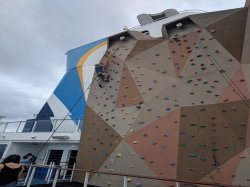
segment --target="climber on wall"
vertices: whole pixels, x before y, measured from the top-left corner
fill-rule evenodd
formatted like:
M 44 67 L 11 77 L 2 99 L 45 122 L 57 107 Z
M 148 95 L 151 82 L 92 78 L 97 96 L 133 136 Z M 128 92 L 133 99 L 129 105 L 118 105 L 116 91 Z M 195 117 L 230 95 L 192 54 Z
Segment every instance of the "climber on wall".
M 99 83 L 99 87 L 103 88 L 102 87 L 102 82 L 109 82 L 110 74 L 106 72 L 105 66 L 100 64 L 95 64 L 95 70 L 97 74 L 97 77 L 98 75 L 100 81 Z

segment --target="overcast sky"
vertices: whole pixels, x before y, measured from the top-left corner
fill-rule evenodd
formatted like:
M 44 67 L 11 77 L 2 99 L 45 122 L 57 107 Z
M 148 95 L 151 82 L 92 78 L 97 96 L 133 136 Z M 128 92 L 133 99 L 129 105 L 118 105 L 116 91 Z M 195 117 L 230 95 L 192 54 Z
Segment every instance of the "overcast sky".
M 138 25 L 136 15 L 143 13 L 157 13 L 169 8 L 173 8 L 180 10 L 196 9 L 210 11 L 242 7 L 244 4 L 245 0 L 0 0 L 0 115 L 6 115 L 8 120 L 24 119 L 29 118 L 38 112 L 46 101 L 64 74 L 66 65 L 66 58 L 65 53 L 69 50 L 96 40 L 122 31 L 124 26 L 132 27 Z

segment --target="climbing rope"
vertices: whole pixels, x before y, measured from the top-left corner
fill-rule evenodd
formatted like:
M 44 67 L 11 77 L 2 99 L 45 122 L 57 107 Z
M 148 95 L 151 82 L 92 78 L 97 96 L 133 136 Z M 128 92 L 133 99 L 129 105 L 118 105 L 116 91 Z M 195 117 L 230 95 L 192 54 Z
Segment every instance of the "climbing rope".
M 93 83 L 97 77 L 97 76 L 95 77 L 94 78 L 90 84 L 81 95 L 70 109 L 69 111 L 62 120 L 59 124 L 54 130 L 52 133 L 41 148 L 39 150 L 36 154 L 36 156 L 35 154 L 36 158 L 41 151 L 48 143 L 51 138 L 57 130 L 62 124 L 73 110 L 84 96 L 86 92 L 90 87 Z
M 197 43 L 197 45 L 203 52 L 210 61 L 214 66 L 219 73 L 220 73 L 223 78 L 231 87 L 236 93 L 240 98 L 248 107 L 249 109 L 249 104 L 246 99 L 244 94 L 243 94 L 241 90 L 233 81 L 223 68 L 217 61 L 214 57 L 206 48 L 202 42 L 201 42 L 199 38 L 196 43 Z M 214 162 L 214 165 L 217 169 L 218 173 L 221 173 L 221 169 L 215 154 L 214 154 L 212 150 L 212 158 Z M 181 36 L 180 38 L 180 42 L 184 36 L 182 32 L 182 27 L 179 27 Z M 198 32 L 194 30 L 193 28 L 193 32 Z
M 248 107 L 249 109 L 250 107 L 250 106 L 248 102 L 247 103 L 247 99 L 245 99 L 245 96 L 240 89 L 233 81 L 230 77 L 226 72 L 220 65 L 209 51 L 205 49 L 204 45 L 203 44 L 203 43 L 198 40 L 197 43 L 202 51 L 206 54 L 211 63 L 214 64 L 214 65 L 217 70 L 222 76 L 225 80 L 232 88 L 241 99 Z
M 199 48 L 200 48 L 210 61 L 215 67 L 216 69 L 221 75 L 224 79 L 231 87 L 236 93 L 245 104 L 250 108 L 250 104 L 247 101 L 244 94 L 238 86 L 237 86 L 226 72 L 217 61 L 214 57 L 205 47 L 202 42 L 198 39 L 197 42 Z M 180 32 L 182 36 L 182 27 L 180 27 Z M 192 29 L 193 32 L 197 32 L 196 30 Z
M 52 133 L 43 145 L 35 155 L 37 157 L 38 155 L 41 151 L 48 143 L 49 141 L 55 133 L 63 123 L 69 115 L 77 105 L 80 101 L 85 95 L 85 94 L 87 91 L 91 86 L 94 82 L 98 76 L 95 76 L 91 83 L 89 85 L 81 95 L 76 101 L 72 107 L 71 107 L 69 111 L 62 120 L 59 124 L 54 130 Z M 109 61 L 116 53 L 121 47 L 123 45 L 123 41 L 121 44 L 108 59 L 108 63 L 109 65 Z M 79 67 L 75 67 L 75 68 L 82 67 L 84 66 L 77 66 Z

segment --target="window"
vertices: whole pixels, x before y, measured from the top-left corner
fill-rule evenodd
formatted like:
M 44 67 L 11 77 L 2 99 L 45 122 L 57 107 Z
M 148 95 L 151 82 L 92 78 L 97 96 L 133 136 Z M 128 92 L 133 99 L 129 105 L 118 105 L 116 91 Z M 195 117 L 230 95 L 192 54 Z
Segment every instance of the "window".
M 35 121 L 33 120 L 27 120 L 24 127 L 22 132 L 31 132 L 33 128 Z
M 38 120 L 34 130 L 34 132 L 51 132 L 53 127 L 53 126 L 50 120 Z
M 60 164 L 63 152 L 63 150 L 50 150 L 49 156 L 48 158 L 47 165 L 48 165 L 52 162 L 56 163 L 55 164 L 55 165 L 59 165 Z
M 157 20 L 162 19 L 166 17 L 164 13 L 160 13 L 162 14 L 155 15 L 151 15 L 151 16 L 153 20 Z
M 73 168 L 74 165 L 76 161 L 78 150 L 71 150 L 69 153 L 68 164 L 68 168 Z M 69 175 L 73 172 L 69 170 L 68 170 L 66 174 L 67 175 Z
M 1 159 L 3 155 L 7 146 L 7 144 L 0 144 L 0 157 Z

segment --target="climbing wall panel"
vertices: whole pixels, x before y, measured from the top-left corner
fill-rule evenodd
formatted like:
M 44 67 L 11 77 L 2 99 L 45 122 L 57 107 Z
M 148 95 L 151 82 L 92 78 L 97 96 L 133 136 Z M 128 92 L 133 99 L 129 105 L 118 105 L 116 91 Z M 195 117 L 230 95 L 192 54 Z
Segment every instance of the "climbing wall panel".
M 126 37 L 126 42 L 120 41 L 120 40 L 113 42 L 112 43 L 112 44 L 109 49 L 109 52 L 110 50 L 113 57 L 117 57 L 122 60 L 125 60 L 127 58 L 131 51 L 134 47 L 136 44 L 136 39 L 135 41 L 132 37 L 128 36 L 130 37 Z
M 240 67 L 234 76 L 230 81 L 230 83 L 226 88 L 223 93 L 220 97 L 220 98 L 219 102 L 223 102 L 234 101 L 245 99 L 249 99 L 249 93 L 248 88 L 244 74 L 241 67 Z
M 179 108 L 180 106 L 179 100 L 181 97 L 185 88 L 185 85 L 181 83 L 178 79 L 174 79 L 170 77 L 168 77 L 168 81 L 166 82 L 164 86 L 165 88 L 153 98 L 144 104 L 140 110 L 140 112 L 137 117 L 133 124 L 132 128 L 135 132 L 136 131 L 148 125 L 153 122 L 158 120 L 167 114 Z
M 123 70 L 122 75 L 122 79 L 121 79 L 119 91 L 116 102 L 116 108 L 132 106 L 133 105 L 138 105 L 139 103 L 143 103 L 143 101 L 142 97 L 139 92 L 135 83 L 126 65 L 125 64 Z
M 245 103 L 250 101 L 248 100 L 244 101 L 237 101 L 225 103 L 217 105 L 222 112 L 225 119 L 230 126 L 234 133 L 236 137 L 243 146 L 245 146 L 246 142 L 247 130 L 248 126 L 249 114 L 249 106 Z
M 240 152 L 225 163 L 215 169 L 206 176 L 201 179 L 201 181 L 206 182 L 218 183 L 225 184 L 233 184 L 234 179 L 237 175 L 236 174 L 238 168 L 244 152 Z
M 118 145 L 121 140 L 122 139 L 120 135 L 109 126 L 98 114 L 94 112 L 91 108 L 87 107 L 87 110 L 86 108 L 88 114 L 85 118 L 84 123 L 83 136 L 81 139 L 81 145 L 79 148 L 79 154 L 84 156 L 80 158 L 78 156 L 78 164 L 82 166 L 84 170 L 85 169 L 98 170 L 101 166 L 103 163 Z
M 127 141 L 132 147 L 140 156 L 149 167 L 159 176 L 167 178 L 176 178 L 177 168 L 178 139 L 179 129 L 179 122 L 180 114 L 178 110 L 172 112 L 158 120 L 148 125 L 135 133 L 131 133 L 131 135 L 126 138 Z
M 219 21 L 213 24 L 208 26 L 206 29 L 209 31 L 214 30 L 212 34 L 215 39 L 220 42 L 221 45 L 227 50 L 239 61 L 241 61 L 241 57 L 242 53 L 244 39 L 245 33 L 246 22 L 247 14 L 248 10 L 246 8 L 238 12 Z
M 250 146 L 250 110 L 249 112 L 248 119 L 247 128 L 246 135 L 247 133 L 246 138 L 246 146 L 245 144 L 246 148 L 249 148 Z
M 193 21 L 199 26 L 204 27 L 208 26 L 221 20 L 238 12 L 243 9 L 230 9 L 232 10 L 219 11 L 215 12 L 211 12 L 204 14 L 197 14 L 189 16 L 192 20 Z
M 110 79 L 109 83 L 106 83 L 106 82 L 102 84 L 103 88 L 100 88 L 98 84 L 98 79 L 100 79 L 96 77 L 96 73 L 94 76 L 95 80 L 93 82 L 91 86 L 91 90 L 90 90 L 87 102 L 88 106 L 94 110 L 99 115 L 105 119 L 104 113 L 105 115 L 105 113 L 110 111 L 115 108 L 116 99 L 119 91 L 121 76 L 124 63 L 124 62 L 119 59 L 119 58 L 115 57 L 110 60 L 110 64 L 108 68 L 108 73 L 110 73 Z
M 213 104 L 217 102 L 220 96 L 221 95 L 228 84 L 222 76 L 216 72 L 209 72 L 211 73 L 202 74 L 198 74 L 194 76 L 188 77 L 186 79 L 182 79 L 183 83 L 185 86 L 182 90 L 182 97 L 180 97 L 180 101 L 179 101 L 181 106 L 191 106 L 198 105 Z
M 122 141 L 116 148 L 109 157 L 100 168 L 100 171 L 106 172 L 123 173 L 128 173 L 136 175 L 155 176 L 157 176 L 143 160 L 131 147 L 131 146 L 126 143 L 126 141 Z M 94 185 L 105 186 L 117 186 L 121 185 L 119 180 L 117 180 L 111 179 L 104 175 L 96 175 L 91 179 L 90 183 Z M 139 183 L 143 186 L 157 186 L 161 187 L 165 185 L 164 184 L 158 181 L 152 181 L 148 183 L 148 181 L 135 179 L 136 178 L 130 178 L 128 184 L 128 186 L 135 186 L 135 184 Z
M 139 90 L 144 101 L 145 102 L 149 101 L 150 100 L 160 92 L 163 88 L 164 83 L 167 82 L 167 77 L 163 75 L 147 69 L 143 68 L 142 67 L 142 66 L 130 64 L 127 63 L 127 66 L 133 78 L 136 83 L 138 90 Z
M 250 43 L 249 45 L 250 37 L 250 15 L 249 11 L 250 7 L 249 4 L 249 0 L 246 0 L 246 8 L 248 9 L 248 13 L 246 23 L 245 33 L 243 46 L 241 59 L 241 63 L 244 64 L 249 64 L 250 62 L 250 53 L 249 55 L 250 47 Z
M 146 50 L 151 48 L 155 46 L 165 40 L 161 39 L 151 39 L 149 40 L 138 40 L 135 45 L 128 57 L 128 58 L 132 58 L 137 55 L 145 51 Z
M 100 63 L 107 65 L 107 71 L 110 75 L 110 82 L 104 82 L 101 89 L 98 85 L 98 80 L 94 77 L 87 103 L 88 107 L 85 119 L 77 167 L 113 173 L 141 174 L 147 176 L 169 178 L 191 181 L 232 184 L 249 186 L 249 166 L 250 128 L 249 108 L 250 100 L 249 96 L 250 82 L 250 66 L 240 63 L 239 54 L 243 34 L 246 9 L 239 9 L 191 16 L 177 22 L 184 22 L 183 32 L 176 28 L 175 22 L 164 25 L 164 32 L 170 33 L 170 38 L 154 38 L 138 32 L 125 32 L 112 36 L 109 40 L 108 49 Z M 102 186 L 122 186 L 123 178 L 97 174 L 91 176 L 91 184 Z M 165 183 L 129 177 L 128 182 L 128 187 L 155 186 L 153 187 L 174 186 L 173 182 Z M 190 19 L 192 19 L 199 28 L 195 27 Z M 240 92 L 244 97 L 237 97 Z M 120 36 L 126 36 L 123 40 Z
M 102 116 L 107 123 L 118 133 L 122 136 L 124 137 L 131 129 L 132 125 L 134 122 L 136 118 L 139 113 L 139 110 L 134 106 L 130 106 L 132 107 L 115 108 L 110 111 L 108 111 Z
M 128 30 L 129 33 L 134 39 L 139 40 L 147 40 L 152 39 L 154 38 L 149 35 L 144 33 L 142 33 L 135 31 L 130 30 L 129 32 Z
M 244 102 L 240 101 L 223 104 L 189 107 L 184 107 L 181 109 L 180 132 L 180 144 L 178 162 L 178 178 L 186 180 L 198 180 L 221 165 L 244 149 L 244 145 L 246 136 L 246 126 L 248 118 L 248 109 Z M 197 117 L 193 117 L 193 113 L 197 115 Z
M 241 154 L 237 155 L 235 163 L 239 163 L 239 164 L 236 171 L 230 176 L 233 178 L 233 184 L 238 185 L 246 186 L 250 186 L 249 166 L 250 164 L 250 149 L 245 149 Z
M 176 74 L 178 77 L 186 63 L 189 56 L 192 52 L 194 46 L 199 37 L 199 33 L 197 32 L 192 32 L 188 34 L 180 36 L 178 35 L 176 38 L 178 39 L 170 39 L 169 42 L 169 46 L 172 57 L 172 60 L 175 68 Z
M 249 93 L 250 89 L 250 64 L 245 64 L 241 65 L 243 73 L 244 73 L 245 80 L 247 85 L 248 91 Z
M 230 77 L 232 78 L 234 74 L 234 72 L 238 70 L 239 65 L 238 61 L 226 50 L 224 49 L 222 45 L 218 42 L 205 30 L 203 30 L 200 37 L 195 46 L 191 55 L 190 55 L 188 60 L 189 62 L 183 69 L 181 76 L 185 76 L 185 77 L 197 75 L 199 74 L 200 75 L 208 73 L 215 71 L 219 73 L 226 74 Z
M 126 60 L 126 63 L 135 65 L 140 66 L 144 68 L 155 72 L 162 75 L 166 75 L 172 77 L 176 77 L 174 66 L 172 62 L 172 60 L 168 44 L 166 41 L 162 41 L 162 42 L 155 46 L 146 50 L 135 56 Z

